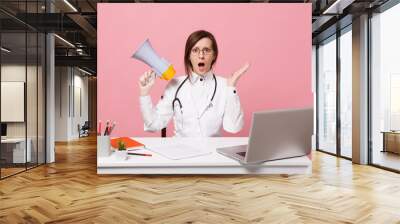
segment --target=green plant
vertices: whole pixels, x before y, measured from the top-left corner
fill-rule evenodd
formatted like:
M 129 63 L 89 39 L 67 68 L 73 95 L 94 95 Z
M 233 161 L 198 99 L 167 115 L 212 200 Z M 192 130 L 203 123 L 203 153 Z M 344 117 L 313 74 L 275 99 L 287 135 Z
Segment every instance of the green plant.
M 126 146 L 124 142 L 123 141 L 119 141 L 118 144 L 118 150 L 121 151 L 126 150 Z

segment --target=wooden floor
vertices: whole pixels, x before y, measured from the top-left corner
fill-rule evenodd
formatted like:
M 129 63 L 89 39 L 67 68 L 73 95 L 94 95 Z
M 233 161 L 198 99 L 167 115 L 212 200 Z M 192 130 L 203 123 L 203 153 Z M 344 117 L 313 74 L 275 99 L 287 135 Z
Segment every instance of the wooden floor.
M 21 172 L 26 170 L 25 166 L 24 168 L 1 168 L 1 176 L 2 178 L 5 177 Z
M 110 175 L 100 176 L 96 174 L 96 145 L 95 138 L 85 138 L 79 141 L 56 145 L 56 163 L 36 168 L 0 181 L 0 223 L 159 223 L 331 223 L 400 223 L 400 175 L 368 166 L 352 165 L 350 161 L 341 159 L 318 152 L 313 155 L 313 173 L 309 175 L 263 175 L 259 176 L 239 175 L 186 175 L 172 176 Z
M 376 150 L 378 151 L 374 151 L 373 158 L 373 163 L 379 165 L 393 169 L 398 170 L 400 170 L 400 155 L 395 153 L 387 152 L 383 152 Z

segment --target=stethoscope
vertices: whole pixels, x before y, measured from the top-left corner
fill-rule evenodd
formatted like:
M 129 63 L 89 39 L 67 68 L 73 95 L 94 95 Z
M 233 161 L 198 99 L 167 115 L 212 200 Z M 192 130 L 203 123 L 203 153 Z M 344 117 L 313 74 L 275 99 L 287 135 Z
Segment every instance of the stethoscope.
M 178 94 L 180 90 L 183 85 L 189 78 L 189 76 L 187 76 L 184 81 L 180 84 L 175 93 L 175 96 L 173 101 L 172 102 L 172 106 L 174 113 L 175 111 L 175 102 L 178 102 L 180 108 L 181 114 L 183 114 L 182 105 L 182 104 L 179 98 L 178 99 Z M 200 119 L 206 111 L 210 108 L 213 107 L 213 100 L 216 93 L 217 85 L 217 83 L 215 75 L 213 73 L 214 85 L 214 91 L 209 104 L 201 114 L 199 117 Z

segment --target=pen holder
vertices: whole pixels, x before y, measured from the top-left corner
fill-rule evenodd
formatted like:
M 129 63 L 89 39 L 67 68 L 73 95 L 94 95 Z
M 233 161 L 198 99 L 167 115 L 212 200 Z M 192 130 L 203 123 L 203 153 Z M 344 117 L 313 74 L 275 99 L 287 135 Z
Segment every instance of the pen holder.
M 127 155 L 127 151 L 125 150 L 119 151 L 121 150 L 116 149 L 114 152 L 115 157 L 121 159 L 126 159 Z
M 97 156 L 100 157 L 106 157 L 110 156 L 110 155 L 112 151 L 111 149 L 110 136 L 97 136 Z

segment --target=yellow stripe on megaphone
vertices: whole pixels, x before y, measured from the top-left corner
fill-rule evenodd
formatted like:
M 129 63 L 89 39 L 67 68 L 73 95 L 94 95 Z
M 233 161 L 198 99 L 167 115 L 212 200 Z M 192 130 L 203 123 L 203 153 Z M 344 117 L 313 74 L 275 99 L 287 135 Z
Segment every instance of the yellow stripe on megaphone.
M 166 71 L 162 74 L 161 78 L 168 81 L 169 80 L 171 80 L 174 76 L 176 72 L 172 65 L 170 65 Z

